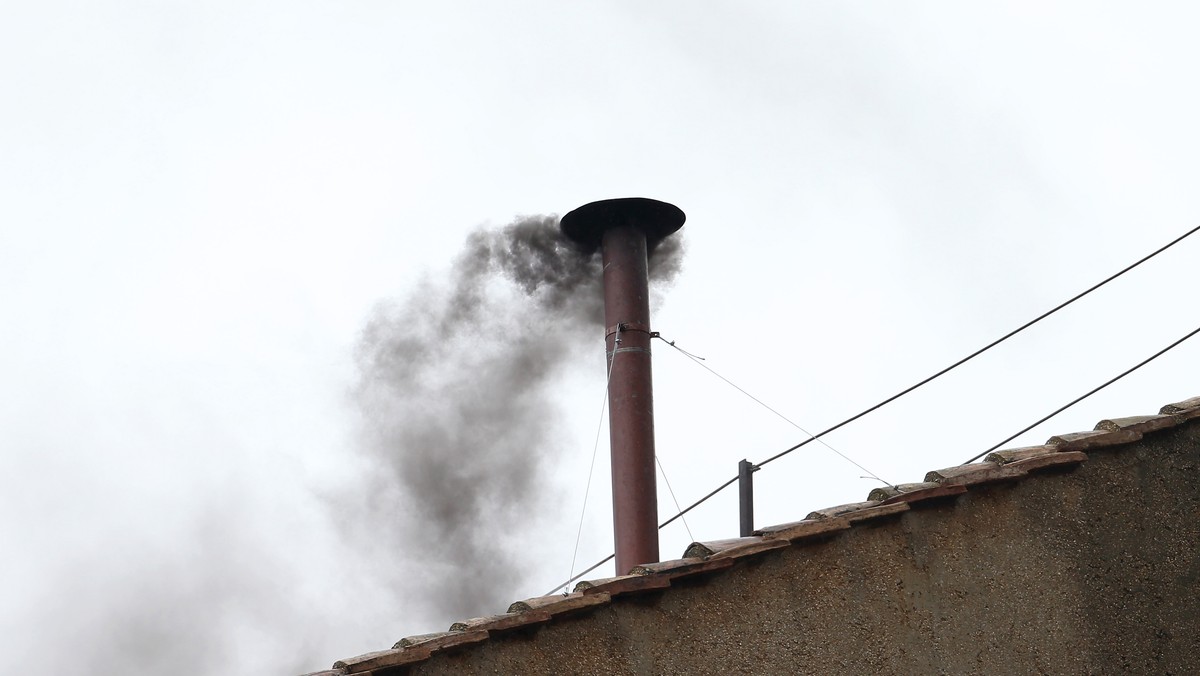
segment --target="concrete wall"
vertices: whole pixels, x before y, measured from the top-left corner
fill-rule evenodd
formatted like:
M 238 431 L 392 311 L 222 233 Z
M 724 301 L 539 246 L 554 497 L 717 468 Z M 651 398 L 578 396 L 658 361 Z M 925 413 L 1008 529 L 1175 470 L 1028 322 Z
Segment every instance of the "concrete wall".
M 712 673 L 831 674 L 1013 674 L 1200 673 L 1200 426 L 1194 422 L 1112 450 L 1089 450 L 1087 462 L 1068 472 L 1033 475 L 1018 482 L 977 487 L 950 501 L 919 505 L 895 518 L 857 526 L 830 540 L 779 549 L 702 580 L 679 580 L 670 590 L 618 599 L 584 616 L 561 620 L 520 633 L 502 634 L 458 653 L 440 654 L 411 668 L 412 674 L 708 674 Z

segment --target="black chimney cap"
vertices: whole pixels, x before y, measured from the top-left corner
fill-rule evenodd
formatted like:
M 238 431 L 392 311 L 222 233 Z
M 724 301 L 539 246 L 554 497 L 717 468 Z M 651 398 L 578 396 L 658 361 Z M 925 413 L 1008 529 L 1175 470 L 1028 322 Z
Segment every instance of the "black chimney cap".
M 628 225 L 645 233 L 648 245 L 652 247 L 659 241 L 680 229 L 685 221 L 685 214 L 677 207 L 666 202 L 645 198 L 620 198 L 593 202 L 577 208 L 563 216 L 560 222 L 560 228 L 564 235 L 588 251 L 593 251 L 601 245 L 604 232 L 611 228 Z

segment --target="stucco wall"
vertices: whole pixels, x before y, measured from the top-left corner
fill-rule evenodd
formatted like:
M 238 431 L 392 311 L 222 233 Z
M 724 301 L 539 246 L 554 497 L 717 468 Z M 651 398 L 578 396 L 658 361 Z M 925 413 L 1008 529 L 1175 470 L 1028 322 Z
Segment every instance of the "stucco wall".
M 892 519 L 857 526 L 829 540 L 779 549 L 702 580 L 679 580 L 670 590 L 622 598 L 582 616 L 492 638 L 458 653 L 440 654 L 411 668 L 412 674 L 791 673 L 828 674 L 1009 674 L 1200 673 L 1200 426 L 1194 422 L 1114 450 L 1089 450 L 1089 460 L 1069 472 L 1038 474 L 1013 483 L 976 487 L 949 502 L 923 503 Z

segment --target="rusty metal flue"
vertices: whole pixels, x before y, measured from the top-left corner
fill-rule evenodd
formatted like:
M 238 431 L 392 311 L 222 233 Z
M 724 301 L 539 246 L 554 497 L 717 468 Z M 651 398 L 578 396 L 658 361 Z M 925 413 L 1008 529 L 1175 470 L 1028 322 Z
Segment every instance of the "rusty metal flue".
M 593 202 L 573 210 L 562 218 L 560 226 L 565 235 L 587 249 L 600 248 L 603 262 L 606 350 L 610 371 L 609 406 L 616 565 L 617 574 L 624 574 L 637 565 L 659 561 L 651 366 L 651 334 L 647 273 L 648 259 L 656 242 L 680 229 L 685 219 L 683 212 L 671 204 L 644 198 L 626 198 Z

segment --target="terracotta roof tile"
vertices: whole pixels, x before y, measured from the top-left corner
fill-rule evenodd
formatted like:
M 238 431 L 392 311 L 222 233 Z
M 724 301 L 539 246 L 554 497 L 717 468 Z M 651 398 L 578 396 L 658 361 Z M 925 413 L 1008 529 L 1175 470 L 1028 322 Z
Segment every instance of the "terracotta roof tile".
M 787 540 L 769 539 L 757 536 L 742 538 L 705 542 L 693 542 L 684 553 L 685 558 L 690 557 L 698 557 L 712 559 L 737 559 L 762 553 L 791 545 Z
M 1080 451 L 1066 451 L 1057 453 L 1026 458 L 1012 463 L 1006 467 L 1027 472 L 1034 472 L 1053 467 L 1065 467 L 1078 464 L 1087 460 L 1087 455 Z
M 994 462 L 984 462 L 976 464 L 962 465 L 929 472 L 925 477 L 926 481 L 931 481 L 943 484 L 971 486 L 999 482 L 1016 480 L 1025 476 L 1026 472 L 1022 470 L 1000 465 Z
M 696 557 L 645 564 L 634 567 L 630 572 L 637 575 L 658 575 L 670 580 L 686 577 L 711 573 L 723 570 L 733 565 L 733 561 L 729 559 L 706 560 Z
M 1141 439 L 1141 433 L 1133 430 L 1105 431 L 1101 430 L 1095 431 L 1079 432 L 1053 436 L 1046 443 L 1058 446 L 1060 451 L 1066 451 L 1085 450 L 1128 443 Z
M 998 450 L 988 455 L 985 461 L 928 472 L 924 482 L 873 489 L 867 500 L 813 511 L 804 520 L 760 528 L 753 537 L 692 543 L 680 559 L 636 566 L 629 575 L 579 582 L 571 594 L 539 597 L 513 603 L 505 614 L 471 619 L 455 623 L 448 632 L 407 637 L 390 650 L 369 653 L 335 663 L 333 670 L 312 673 L 308 676 L 343 676 L 385 670 L 425 660 L 439 651 L 478 644 L 495 633 L 553 621 L 612 602 L 616 597 L 644 592 L 670 590 L 674 580 L 719 573 L 732 567 L 743 558 L 819 539 L 834 537 L 867 521 L 903 514 L 911 503 L 956 497 L 980 485 L 1004 481 L 1018 481 L 1038 472 L 1072 468 L 1089 459 L 1083 450 L 1120 450 L 1120 446 L 1142 439 L 1142 435 L 1164 430 L 1200 416 L 1200 396 L 1163 407 L 1159 415 L 1101 420 L 1095 430 L 1054 436 L 1046 445 Z
M 425 660 L 437 651 L 477 643 L 487 639 L 489 635 L 487 631 L 457 631 L 420 635 L 401 639 L 392 649 L 368 653 L 336 662 L 333 666 L 333 674 L 361 674 L 380 669 L 405 665 Z
M 336 670 L 340 669 L 343 674 L 360 674 L 383 668 L 404 665 L 424 660 L 432 655 L 434 649 L 427 647 L 421 647 L 413 649 L 393 649 L 368 653 L 337 662 L 332 666 Z
M 1001 450 L 990 453 L 986 456 L 985 461 L 1002 465 L 1026 459 L 1059 452 L 1059 447 L 1054 445 L 1047 444 L 1043 445 Z
M 507 613 L 491 616 L 473 618 L 452 624 L 450 630 L 455 631 L 484 630 L 490 633 L 511 630 L 550 620 L 552 615 L 544 611 L 536 610 L 522 613 Z
M 818 519 L 842 517 L 852 524 L 873 519 L 897 514 L 909 510 L 908 504 L 902 503 L 890 504 L 886 505 L 879 501 L 867 501 L 863 502 L 840 505 L 811 512 L 806 519 Z
M 709 560 L 711 561 L 727 559 L 732 560 L 737 560 L 758 555 L 788 546 L 791 543 L 775 538 L 757 539 L 757 541 L 748 542 L 740 546 L 727 549 L 712 555 Z
M 1108 431 L 1127 430 L 1145 434 L 1173 427 L 1180 422 L 1170 415 L 1156 415 L 1152 416 L 1140 416 L 1101 420 L 1094 429 Z
M 478 642 L 488 638 L 488 631 L 476 630 L 468 631 L 450 631 L 404 637 L 394 645 L 392 649 L 426 648 L 432 650 L 438 650 Z
M 955 496 L 966 492 L 966 487 L 955 485 L 945 485 L 934 482 L 921 482 L 874 488 L 868 496 L 868 501 L 879 501 L 885 505 L 900 502 L 911 504 L 933 499 L 941 499 Z
M 511 604 L 508 610 L 509 613 L 525 613 L 536 609 L 553 617 L 610 602 L 610 595 L 606 593 L 597 593 L 586 595 L 580 592 L 575 592 L 565 595 L 558 594 L 533 598 Z
M 629 594 L 659 590 L 670 587 L 670 579 L 664 576 L 650 575 L 630 575 L 601 579 L 593 581 L 580 581 L 573 590 L 587 595 L 602 592 L 608 593 L 612 597 Z
M 883 502 L 879 500 L 870 500 L 862 502 L 844 504 L 812 511 L 807 515 L 806 519 L 819 519 L 830 518 L 861 510 L 878 506 Z
M 751 542 L 762 542 L 762 537 L 755 536 L 747 538 L 736 538 L 702 542 L 693 542 L 684 551 L 683 558 L 704 558 L 709 557 L 719 552 L 738 547 Z
M 868 496 L 868 502 L 882 502 L 888 499 L 899 495 L 933 487 L 937 487 L 940 485 L 932 482 L 922 482 L 920 483 L 910 483 L 879 487 L 872 489 Z
M 1160 410 L 1160 414 L 1172 415 L 1193 413 L 1192 414 L 1200 412 L 1200 397 L 1194 397 L 1189 399 L 1164 406 Z
M 967 492 L 967 487 L 956 484 L 943 485 L 933 484 L 933 482 L 925 482 L 920 484 L 909 484 L 909 486 L 924 486 L 920 488 L 914 488 L 910 490 L 903 491 L 884 500 L 885 505 L 896 503 L 915 504 L 933 500 L 947 499 Z
M 754 532 L 765 537 L 786 540 L 794 544 L 803 540 L 824 538 L 848 529 L 852 526 L 848 520 L 840 517 L 833 518 L 807 519 L 801 521 L 766 527 Z

